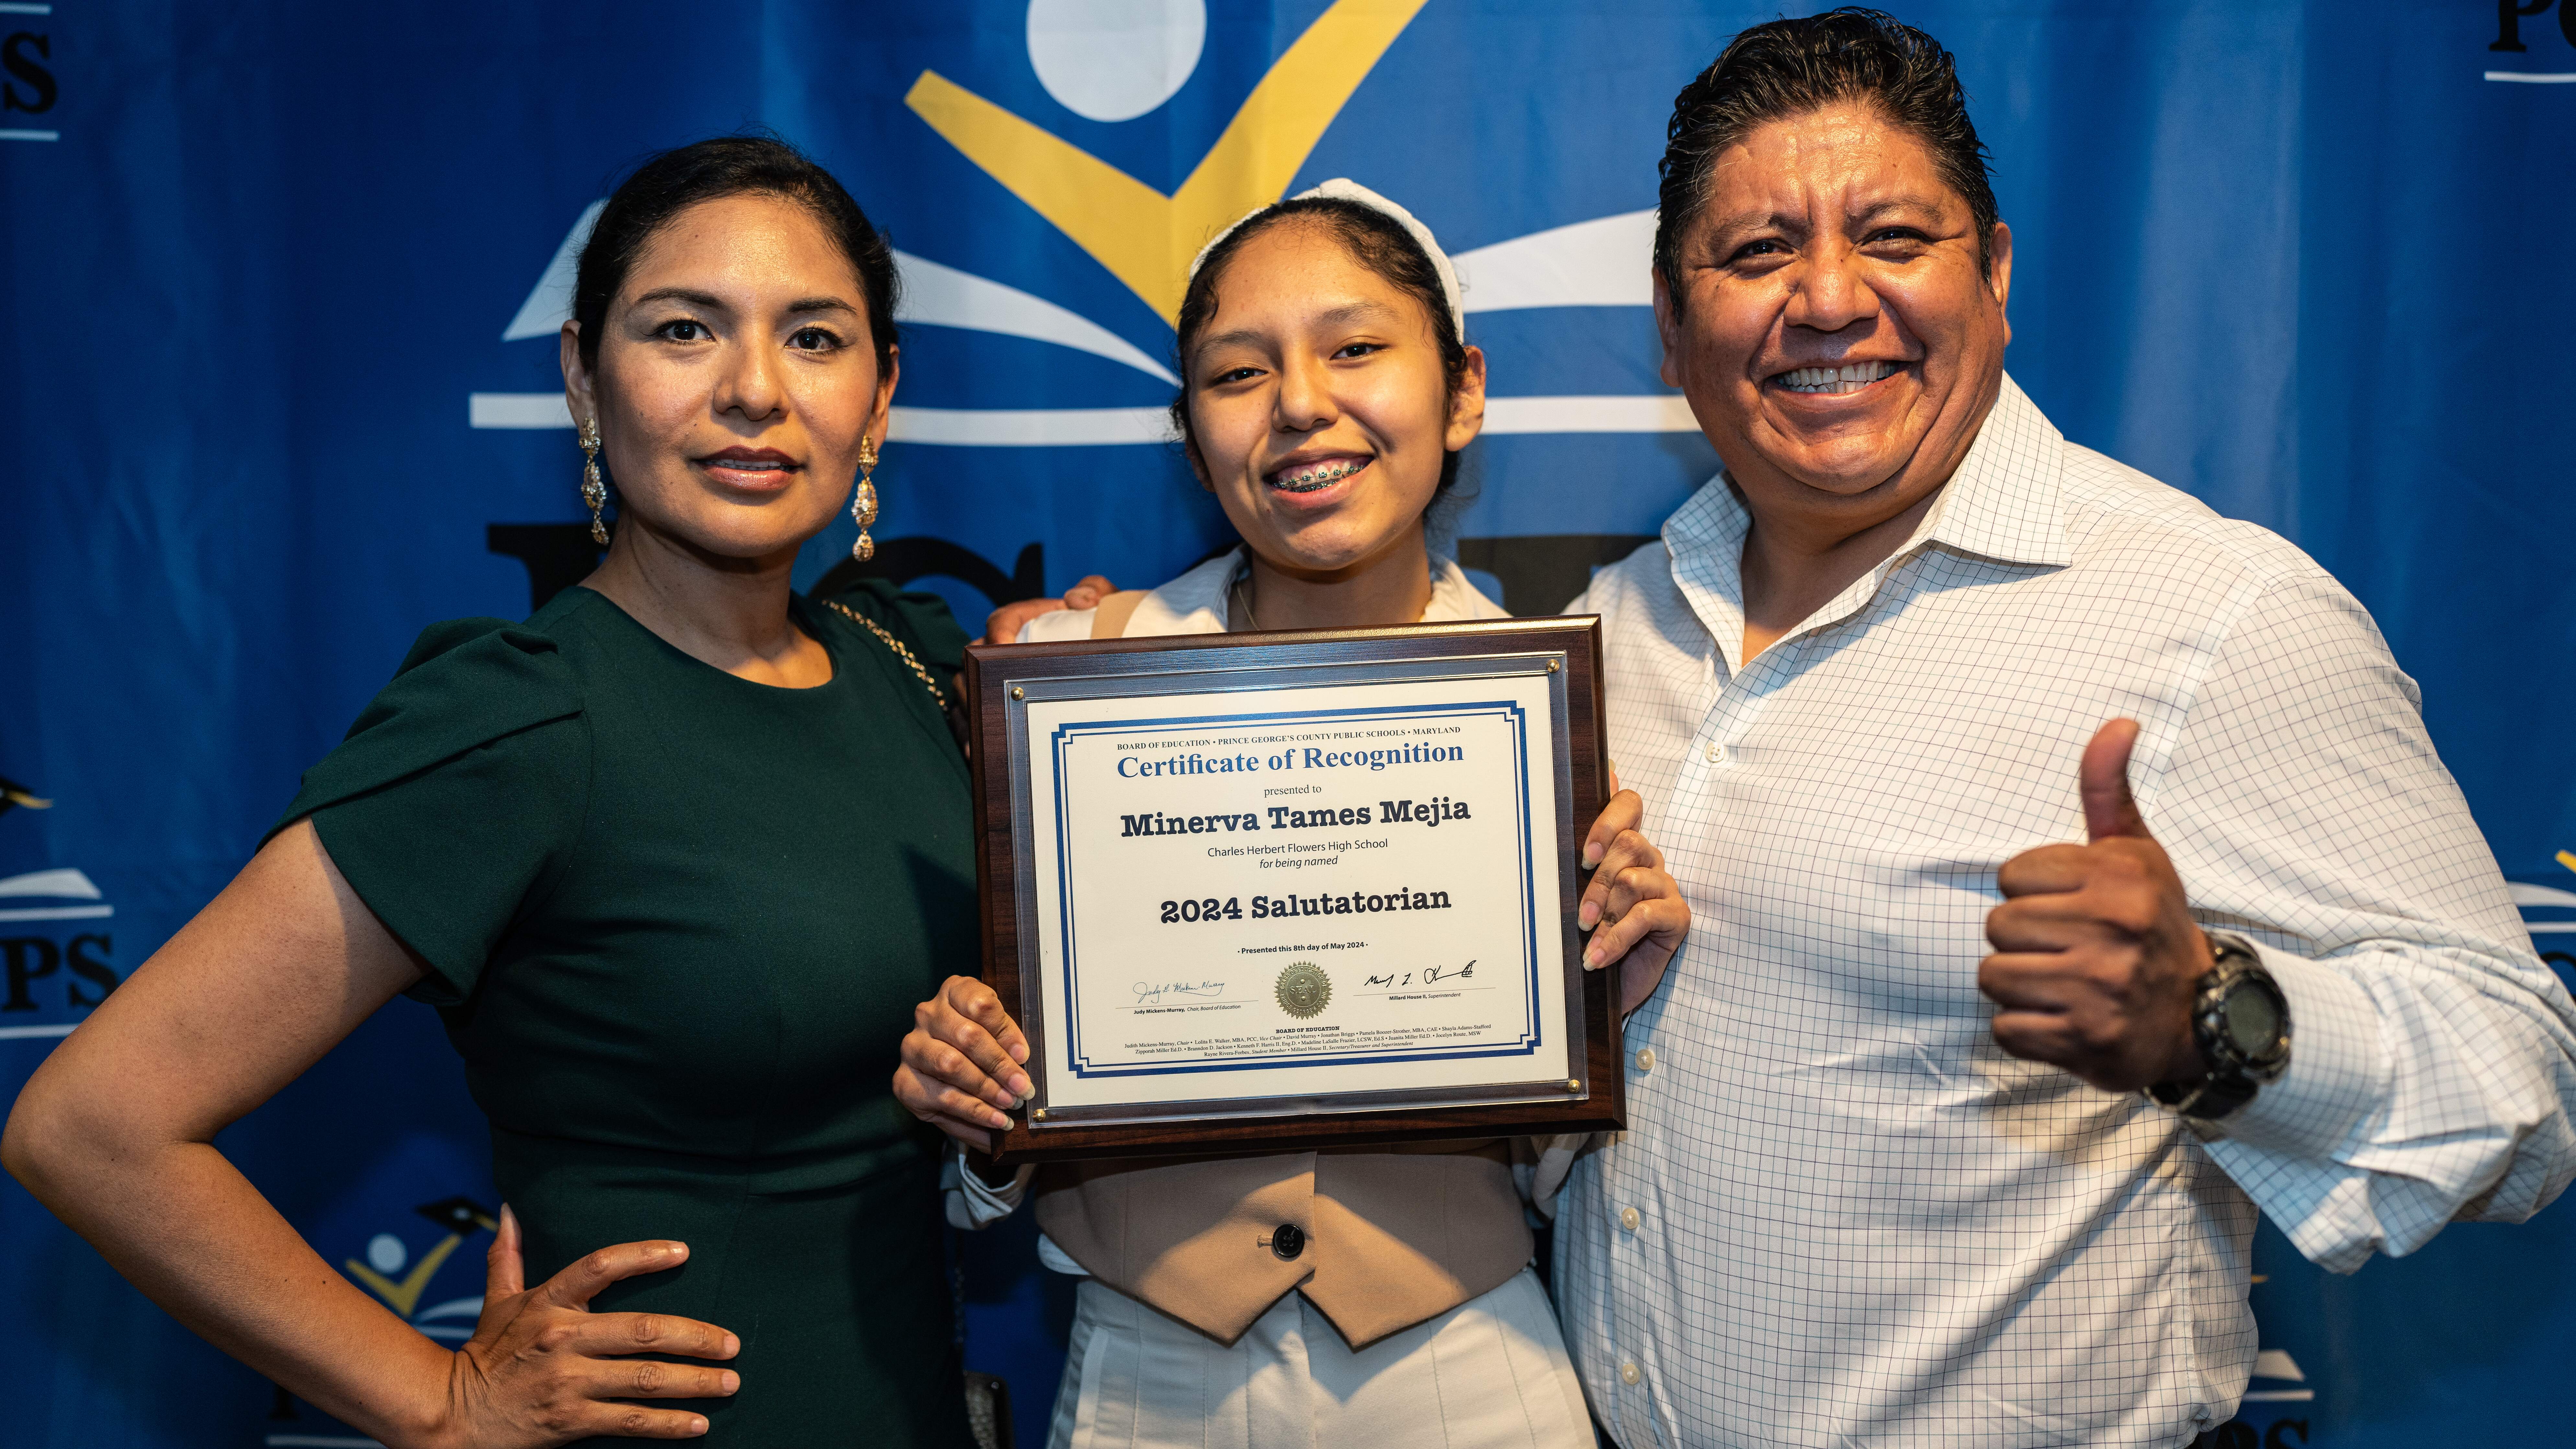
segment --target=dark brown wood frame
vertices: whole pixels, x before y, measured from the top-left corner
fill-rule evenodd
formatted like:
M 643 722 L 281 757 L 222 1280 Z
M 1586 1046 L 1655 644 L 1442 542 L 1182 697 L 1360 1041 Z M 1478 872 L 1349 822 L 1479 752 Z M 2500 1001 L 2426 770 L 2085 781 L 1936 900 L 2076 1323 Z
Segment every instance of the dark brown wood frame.
M 1131 661 L 1146 655 L 1166 669 L 1174 652 L 1209 651 L 1206 668 L 1246 667 L 1238 656 L 1258 649 L 1260 664 L 1369 664 L 1426 656 L 1564 655 L 1570 822 L 1560 841 L 1560 912 L 1569 997 L 1579 991 L 1584 1013 L 1586 1092 L 1557 1102 L 1318 1113 L 1138 1124 L 1030 1127 L 1024 1108 L 984 1165 L 1136 1156 L 1298 1151 L 1388 1143 L 1621 1129 L 1624 1125 L 1624 1073 L 1614 990 L 1616 969 L 1584 972 L 1575 911 L 1588 876 L 1580 867 L 1581 841 L 1608 799 L 1599 619 L 1583 616 L 1379 628 L 1194 635 L 970 647 L 965 670 L 976 774 L 975 817 L 985 979 L 1017 1018 L 1024 1019 L 1007 693 L 1013 679 L 1097 678 L 1138 671 Z M 1031 1032 L 1031 1080 L 1044 1083 L 1043 1043 Z

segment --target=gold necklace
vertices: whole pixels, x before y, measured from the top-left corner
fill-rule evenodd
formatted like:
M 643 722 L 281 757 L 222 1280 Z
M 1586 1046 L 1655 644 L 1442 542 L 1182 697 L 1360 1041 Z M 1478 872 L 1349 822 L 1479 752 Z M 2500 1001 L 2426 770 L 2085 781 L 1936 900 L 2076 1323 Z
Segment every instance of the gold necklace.
M 947 702 L 943 693 L 917 657 L 898 639 L 875 622 L 837 601 L 824 600 L 825 605 L 861 624 L 897 655 L 911 670 L 928 690 L 937 707 L 944 716 L 947 710 Z

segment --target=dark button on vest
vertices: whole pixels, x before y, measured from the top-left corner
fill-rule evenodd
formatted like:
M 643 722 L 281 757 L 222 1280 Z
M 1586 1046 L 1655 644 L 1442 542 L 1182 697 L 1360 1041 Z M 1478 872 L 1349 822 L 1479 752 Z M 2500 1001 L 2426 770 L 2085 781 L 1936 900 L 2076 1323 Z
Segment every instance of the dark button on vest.
M 1294 1260 L 1301 1255 L 1305 1242 L 1305 1233 L 1294 1224 L 1283 1223 L 1274 1230 L 1270 1244 L 1275 1255 L 1282 1260 Z

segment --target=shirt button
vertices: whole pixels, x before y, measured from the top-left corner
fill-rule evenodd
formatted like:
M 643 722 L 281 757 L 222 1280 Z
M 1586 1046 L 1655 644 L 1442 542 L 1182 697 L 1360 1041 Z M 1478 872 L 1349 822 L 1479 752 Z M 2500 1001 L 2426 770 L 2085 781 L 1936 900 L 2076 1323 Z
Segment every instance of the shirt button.
M 1632 1233 L 1636 1231 L 1641 1220 L 1638 1210 L 1633 1207 L 1622 1209 L 1619 1215 L 1620 1224 L 1623 1229 Z
M 1708 762 L 1715 763 L 1722 761 L 1724 753 L 1723 748 L 1715 743 L 1710 743 L 1705 748 L 1705 757 Z
M 1641 1376 L 1637 1365 L 1632 1361 L 1628 1361 L 1621 1364 L 1619 1372 L 1623 1383 L 1632 1386 L 1638 1383 Z
M 1635 1062 L 1640 1072 L 1650 1072 L 1654 1067 L 1656 1058 L 1653 1048 L 1640 1048 L 1635 1055 Z

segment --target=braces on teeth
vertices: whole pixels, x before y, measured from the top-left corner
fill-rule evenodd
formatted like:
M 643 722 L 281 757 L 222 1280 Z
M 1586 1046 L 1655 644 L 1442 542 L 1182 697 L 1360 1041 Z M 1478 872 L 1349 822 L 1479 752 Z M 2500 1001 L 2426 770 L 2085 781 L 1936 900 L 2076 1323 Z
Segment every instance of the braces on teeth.
M 1282 478 L 1273 480 L 1271 486 L 1290 492 L 1306 492 L 1317 491 L 1358 471 L 1365 463 L 1345 461 L 1330 465 L 1316 472 L 1306 474 L 1292 480 Z

